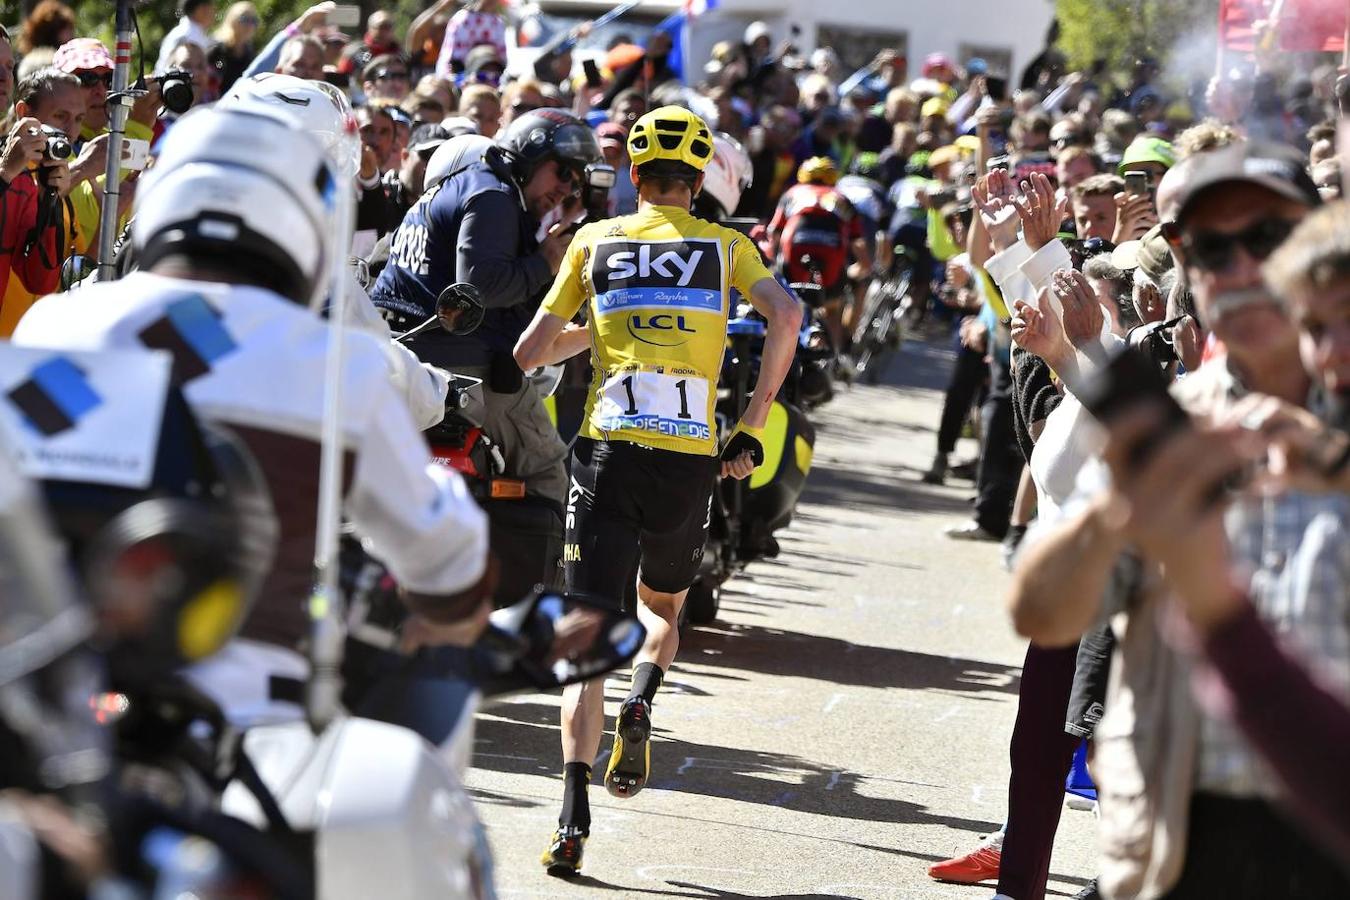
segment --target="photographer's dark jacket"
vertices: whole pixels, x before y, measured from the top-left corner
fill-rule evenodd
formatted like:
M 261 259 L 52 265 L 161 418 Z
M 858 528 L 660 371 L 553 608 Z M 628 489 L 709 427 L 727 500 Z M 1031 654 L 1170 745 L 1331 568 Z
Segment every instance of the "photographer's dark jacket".
M 524 210 L 519 191 L 503 169 L 485 161 L 472 164 L 421 197 L 409 211 L 390 242 L 388 262 L 370 293 L 374 305 L 395 315 L 394 330 L 412 327 L 435 313 L 436 299 L 444 288 L 456 282 L 469 282 L 479 289 L 487 309 L 482 325 L 472 335 L 458 337 L 436 330 L 410 345 L 424 361 L 446 368 L 490 365 L 494 357 L 509 356 L 553 277 L 548 261 L 538 253 L 538 222 Z

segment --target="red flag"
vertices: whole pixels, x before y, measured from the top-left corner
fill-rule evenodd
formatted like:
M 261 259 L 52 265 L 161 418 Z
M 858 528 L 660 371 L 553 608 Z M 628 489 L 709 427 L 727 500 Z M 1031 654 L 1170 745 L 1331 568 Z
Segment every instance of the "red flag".
M 1344 48 L 1347 13 L 1350 9 L 1350 3 L 1345 0 L 1284 0 L 1278 23 L 1280 48 L 1287 51 L 1310 51 L 1341 52 Z
M 1256 48 L 1257 35 L 1253 27 L 1255 22 L 1268 18 L 1267 0 L 1222 0 L 1219 13 L 1219 37 L 1222 48 L 1243 53 L 1252 53 Z
M 1225 49 L 1242 53 L 1253 53 L 1261 36 L 1255 25 L 1274 20 L 1279 49 L 1291 52 L 1343 52 L 1349 0 L 1239 0 L 1222 0 L 1219 15 L 1219 34 L 1221 44 Z

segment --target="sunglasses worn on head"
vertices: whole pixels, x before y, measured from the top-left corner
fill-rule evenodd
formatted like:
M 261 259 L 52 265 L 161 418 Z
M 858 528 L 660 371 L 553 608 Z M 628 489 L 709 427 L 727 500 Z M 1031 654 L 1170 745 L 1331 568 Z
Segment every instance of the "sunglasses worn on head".
M 1222 272 L 1230 268 L 1234 260 L 1234 251 L 1239 245 L 1254 260 L 1263 261 L 1281 245 L 1298 223 L 1285 219 L 1271 218 L 1262 220 L 1239 232 L 1229 233 L 1210 231 L 1198 231 L 1186 233 L 1175 223 L 1165 223 L 1163 230 L 1164 236 L 1172 245 L 1180 247 L 1190 265 L 1203 271 Z
M 400 70 L 380 70 L 375 73 L 374 78 L 377 81 L 408 80 L 410 76 L 408 71 Z
M 113 77 L 112 73 L 102 73 L 89 71 L 76 72 L 76 76 L 83 87 L 91 87 L 100 83 L 105 87 L 110 88 L 113 81 Z

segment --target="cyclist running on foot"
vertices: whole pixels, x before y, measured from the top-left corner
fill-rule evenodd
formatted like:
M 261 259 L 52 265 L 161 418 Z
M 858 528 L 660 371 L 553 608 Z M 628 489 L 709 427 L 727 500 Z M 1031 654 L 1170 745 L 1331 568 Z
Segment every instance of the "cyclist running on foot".
M 759 438 L 773 400 L 791 364 L 801 320 L 800 306 L 771 276 L 752 241 L 732 230 L 694 217 L 688 210 L 703 186 L 703 171 L 715 151 L 706 122 L 682 107 L 662 107 L 638 119 L 629 135 L 630 176 L 640 192 L 638 213 L 583 226 L 575 236 L 553 286 L 514 351 L 522 368 L 560 362 L 590 348 L 594 376 L 583 428 L 574 448 L 566 521 L 565 568 L 567 588 L 622 599 L 637 569 L 638 615 L 649 635 L 636 659 L 631 692 L 621 706 L 604 782 L 612 794 L 626 799 L 641 790 L 649 778 L 651 703 L 678 649 L 678 615 L 702 558 L 711 494 L 718 475 L 746 478 L 764 458 Z M 591 821 L 586 791 L 605 725 L 602 680 L 567 688 L 561 709 L 565 796 L 557 830 L 542 858 L 551 875 L 576 875 Z M 744 417 L 719 446 L 713 413 L 724 350 L 731 289 L 738 289 L 769 322 L 759 381 Z M 585 303 L 588 325 L 568 324 Z

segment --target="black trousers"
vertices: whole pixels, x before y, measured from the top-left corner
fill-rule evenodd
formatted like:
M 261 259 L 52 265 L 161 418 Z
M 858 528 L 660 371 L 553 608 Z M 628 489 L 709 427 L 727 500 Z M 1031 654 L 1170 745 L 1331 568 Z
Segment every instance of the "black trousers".
M 988 374 L 988 368 L 984 362 L 984 354 L 960 345 L 945 396 L 938 434 L 938 454 L 950 454 L 954 451 L 965 421 Z
M 995 351 L 990 366 L 990 389 L 982 410 L 982 419 L 984 432 L 981 455 L 977 476 L 977 495 L 974 518 L 986 531 L 1001 538 L 1007 532 L 1024 461 L 1016 442 L 1012 393 L 1014 389 L 1009 361 Z
M 1054 841 L 1060 819 L 1066 778 L 1080 739 L 1064 732 L 1064 717 L 1075 673 L 1077 645 L 1061 648 L 1042 648 L 1032 644 L 1027 647 L 1019 690 L 1018 708 L 1009 750 L 1011 766 L 1007 820 L 997 891 L 1020 900 L 1044 898 Z
M 1185 864 L 1179 881 L 1166 896 L 1167 900 L 1208 900 L 1213 897 L 1228 900 L 1327 900 L 1350 897 L 1350 876 L 1268 803 L 1262 800 L 1232 798 L 1209 794 L 1195 794 L 1191 804 Z

